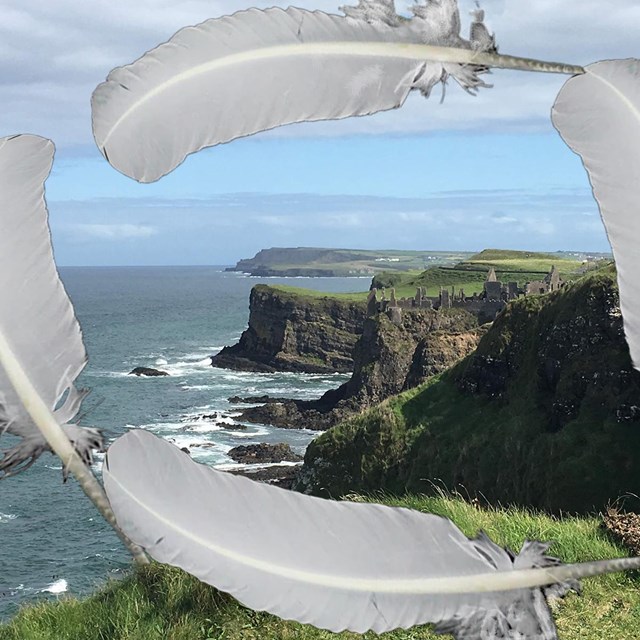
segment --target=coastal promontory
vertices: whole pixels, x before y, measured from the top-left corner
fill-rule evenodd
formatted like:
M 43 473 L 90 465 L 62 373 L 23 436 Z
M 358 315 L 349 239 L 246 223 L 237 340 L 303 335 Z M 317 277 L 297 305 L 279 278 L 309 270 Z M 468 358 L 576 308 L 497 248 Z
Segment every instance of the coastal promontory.
M 248 328 L 244 331 L 238 343 L 224 348 L 212 358 L 212 366 L 221 368 L 262 372 L 285 371 L 312 373 L 347 373 L 353 371 L 353 348 L 362 331 L 366 312 L 366 303 L 362 296 L 321 295 L 315 292 L 258 285 L 251 290 Z

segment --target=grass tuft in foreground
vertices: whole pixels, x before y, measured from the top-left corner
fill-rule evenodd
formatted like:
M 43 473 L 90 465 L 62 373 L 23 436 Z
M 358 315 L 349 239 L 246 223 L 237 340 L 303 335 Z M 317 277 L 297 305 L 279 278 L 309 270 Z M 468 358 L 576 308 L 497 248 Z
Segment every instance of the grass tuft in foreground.
M 71 598 L 22 609 L 9 625 L 0 627 L 0 640 L 289 640 L 383 638 L 390 640 L 436 640 L 427 626 L 384 634 L 334 634 L 245 609 L 230 597 L 204 585 L 178 569 L 156 564 L 136 569 L 133 574 L 121 582 L 113 582 L 92 597 L 81 601 Z M 458 498 L 441 495 L 436 497 L 408 496 L 402 499 L 379 496 L 375 501 L 434 513 L 451 518 L 467 535 L 473 535 L 482 528 L 498 543 L 518 550 L 526 538 L 555 541 L 550 552 L 568 562 L 573 562 L 624 556 L 626 552 L 613 542 L 602 528 L 599 517 L 555 518 L 520 509 L 484 509 Z M 640 576 L 616 574 L 583 581 L 584 593 L 579 597 L 572 594 L 564 601 L 553 606 L 561 640 L 637 639 L 640 626 Z M 349 496 L 352 500 L 364 501 L 360 496 Z

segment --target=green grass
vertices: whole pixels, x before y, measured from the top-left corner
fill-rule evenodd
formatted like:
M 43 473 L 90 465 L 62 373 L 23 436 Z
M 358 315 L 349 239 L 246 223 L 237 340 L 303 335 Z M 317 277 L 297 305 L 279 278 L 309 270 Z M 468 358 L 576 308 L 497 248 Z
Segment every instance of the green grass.
M 474 495 L 485 495 L 489 501 L 540 507 L 552 512 L 568 511 L 586 513 L 600 509 L 623 494 L 636 493 L 640 482 L 640 432 L 637 420 L 626 416 L 625 411 L 640 404 L 640 375 L 633 370 L 619 317 L 615 313 L 617 298 L 614 270 L 603 269 L 576 282 L 573 286 L 546 296 L 529 296 L 513 302 L 498 316 L 474 353 L 447 372 L 348 419 L 315 439 L 308 447 L 299 483 L 306 490 L 333 498 L 351 491 L 370 492 L 381 488 L 396 494 L 429 492 L 433 478 L 440 478 L 450 487 L 465 486 Z M 556 362 L 563 363 L 557 370 L 548 367 Z
M 310 298 L 317 300 L 331 300 L 336 299 L 345 301 L 362 302 L 366 302 L 369 292 L 367 291 L 335 293 L 330 293 L 304 288 L 277 284 L 279 285 L 270 285 L 270 288 L 298 297 Z
M 568 257 L 564 254 L 549 254 L 489 249 L 464 260 L 452 266 L 444 265 L 432 267 L 420 273 L 414 271 L 401 273 L 393 272 L 384 272 L 374 277 L 375 286 L 395 287 L 397 297 L 411 297 L 415 295 L 417 287 L 425 287 L 429 297 L 437 296 L 441 286 L 446 287 L 454 286 L 457 291 L 462 288 L 467 295 L 483 292 L 483 284 L 490 268 L 494 268 L 498 279 L 503 282 L 516 281 L 521 288 L 528 282 L 542 279 L 550 271 L 552 264 L 557 267 L 563 280 L 574 280 L 584 273 L 585 267 L 577 257 Z M 594 263 L 590 268 L 600 266 Z
M 389 640 L 433 640 L 437 638 L 427 626 L 375 636 L 372 632 L 364 635 L 350 633 L 334 634 L 245 609 L 229 596 L 220 593 L 177 569 L 159 565 L 152 565 L 137 570 L 121 582 L 114 582 L 86 600 L 67 598 L 22 609 L 9 624 L 0 627 L 0 640 L 327 640 L 333 638 L 347 640 L 383 638 Z M 599 517 L 569 518 L 558 519 L 523 509 L 484 509 L 458 498 L 441 495 L 435 497 L 409 496 L 402 498 L 381 497 L 380 501 L 392 505 L 408 507 L 449 517 L 469 536 L 483 529 L 498 543 L 517 550 L 526 538 L 555 541 L 550 552 L 568 563 L 628 555 L 601 530 Z M 640 626 L 640 583 L 638 577 L 628 574 L 615 574 L 584 580 L 582 597 L 573 594 L 553 607 L 561 640 L 637 639 Z
M 433 266 L 423 271 L 415 269 L 415 265 L 407 263 L 399 263 L 391 270 L 381 272 L 374 277 L 373 282 L 375 287 L 395 288 L 397 298 L 411 298 L 415 296 L 417 287 L 426 287 L 426 295 L 430 297 L 438 296 L 440 287 L 455 287 L 456 291 L 463 289 L 467 296 L 482 292 L 489 268 L 494 267 L 499 280 L 503 282 L 516 281 L 522 288 L 526 282 L 543 279 L 553 264 L 557 267 L 563 280 L 577 279 L 582 273 L 584 266 L 577 258 L 568 258 L 563 254 L 548 254 L 503 250 L 489 249 L 465 259 L 452 266 L 446 265 Z M 315 299 L 336 299 L 348 301 L 365 301 L 369 292 L 341 293 L 329 293 L 282 285 L 276 285 L 279 291 Z M 280 269 L 287 265 L 278 265 Z

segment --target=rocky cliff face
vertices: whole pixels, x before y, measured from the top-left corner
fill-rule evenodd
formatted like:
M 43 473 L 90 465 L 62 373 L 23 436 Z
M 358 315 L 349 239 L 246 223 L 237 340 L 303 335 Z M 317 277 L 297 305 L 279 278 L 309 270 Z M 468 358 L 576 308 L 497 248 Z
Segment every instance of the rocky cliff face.
M 259 284 L 252 289 L 250 297 L 249 327 L 242 335 L 238 344 L 225 348 L 212 359 L 212 366 L 240 370 L 263 371 L 288 371 L 313 373 L 350 372 L 353 368 L 352 350 L 358 337 L 362 332 L 366 309 L 365 303 L 346 301 L 329 297 L 316 297 L 300 295 Z
M 640 373 L 633 369 L 625 341 L 614 273 L 604 272 L 584 278 L 568 289 L 546 296 L 525 298 L 510 304 L 493 324 L 472 354 L 443 375 L 385 402 L 327 432 L 309 446 L 296 488 L 312 493 L 338 496 L 352 491 L 431 492 L 434 483 L 494 502 L 515 503 L 556 511 L 596 511 L 625 494 L 638 494 L 640 487 Z M 419 371 L 417 363 L 410 370 Z
M 414 387 L 429 377 L 448 368 L 472 351 L 486 328 L 479 328 L 474 316 L 461 309 L 438 311 L 418 309 L 403 311 L 401 325 L 393 324 L 384 313 L 369 317 L 364 322 L 362 333 L 354 347 L 354 371 L 351 379 L 337 389 L 329 391 L 317 401 L 285 401 L 247 409 L 242 414 L 243 419 L 254 422 L 273 424 L 280 427 L 304 428 L 324 430 L 352 415 L 408 388 Z

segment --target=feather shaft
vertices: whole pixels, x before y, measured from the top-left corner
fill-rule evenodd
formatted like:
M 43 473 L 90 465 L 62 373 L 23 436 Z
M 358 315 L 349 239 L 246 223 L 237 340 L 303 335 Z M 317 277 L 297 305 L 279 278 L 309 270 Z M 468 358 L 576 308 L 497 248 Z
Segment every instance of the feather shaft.
M 525 588 L 540 587 L 572 579 L 579 579 L 605 574 L 640 569 L 640 558 L 622 558 L 571 564 L 554 567 L 486 573 L 469 576 L 405 579 L 343 578 L 328 574 L 316 573 L 280 566 L 217 544 L 211 540 L 197 535 L 175 521 L 150 508 L 115 477 L 110 474 L 109 479 L 112 490 L 116 487 L 150 517 L 181 535 L 185 536 L 200 546 L 228 559 L 251 568 L 295 581 L 348 591 L 368 591 L 384 594 L 408 594 L 423 595 L 497 592 Z M 301 496 L 301 500 L 306 500 L 306 496 Z
M 2 300 L 0 315 L 0 435 L 5 431 L 21 439 L 20 443 L 4 453 L 0 461 L 1 478 L 13 475 L 28 468 L 44 451 L 53 450 L 62 460 L 64 478 L 70 470 L 99 511 L 114 528 L 137 559 L 145 558 L 141 549 L 132 544 L 119 529 L 105 493 L 89 469 L 93 450 L 103 446 L 100 431 L 67 423 L 76 416 L 85 392 L 75 390 L 74 382 L 87 361 L 79 325 L 55 267 L 47 219 L 44 184 L 52 165 L 54 150 L 52 142 L 39 136 L 19 135 L 0 139 L 0 293 Z
M 615 259 L 620 295 L 620 305 L 625 333 L 634 367 L 640 371 L 640 294 L 638 248 L 640 244 L 640 219 L 638 215 L 638 204 L 640 197 L 640 63 L 638 59 L 600 61 L 588 66 L 584 75 L 569 79 L 559 93 L 552 110 L 552 121 L 563 140 L 581 159 L 588 176 Z
M 573 588 L 579 578 L 640 567 L 640 558 L 626 558 L 563 566 L 539 555 L 547 546 L 530 543 L 515 560 L 485 536 L 470 541 L 447 518 L 377 505 L 328 501 L 260 484 L 197 464 L 173 445 L 145 431 L 132 430 L 114 442 L 108 450 L 103 473 L 105 488 L 120 526 L 156 560 L 178 566 L 215 587 L 228 592 L 249 607 L 335 631 L 387 631 L 431 622 L 443 628 L 464 626 L 471 620 L 501 616 L 525 619 L 523 612 L 537 611 L 535 619 L 551 619 L 543 595 L 545 586 L 557 583 L 563 586 L 549 589 Z M 537 610 L 532 602 L 544 603 Z
M 53 415 L 33 386 L 2 332 L 0 330 L 0 363 L 27 411 L 52 449 L 61 460 L 65 468 L 74 475 L 82 489 L 103 517 L 112 527 L 138 563 L 148 563 L 148 559 L 141 548 L 133 543 L 122 531 L 118 525 L 105 492 L 80 457 Z
M 193 80 L 198 77 L 230 67 L 256 62 L 293 56 L 342 56 L 391 58 L 482 66 L 525 71 L 575 75 L 584 73 L 584 68 L 580 66 L 460 48 L 395 42 L 346 42 L 328 42 L 306 43 L 274 46 L 227 55 L 190 68 L 169 78 L 143 95 L 122 113 L 101 141 L 101 146 L 106 147 L 114 133 L 123 122 L 146 103 L 162 93 L 183 82 Z
M 141 182 L 153 182 L 177 167 L 189 153 L 294 122 L 330 120 L 361 116 L 400 107 L 413 89 L 428 97 L 434 86 L 452 77 L 470 94 L 487 85 L 479 77 L 493 67 L 571 74 L 582 73 L 582 67 L 497 54 L 494 41 L 480 20 L 475 22 L 470 41 L 459 36 L 460 22 L 455 0 L 415 7 L 415 15 L 410 21 L 393 15 L 393 7 L 371 1 L 354 8 L 343 8 L 353 18 L 292 8 L 251 9 L 182 29 L 166 42 L 131 64 L 113 70 L 92 95 L 93 135 L 100 151 L 117 170 Z

